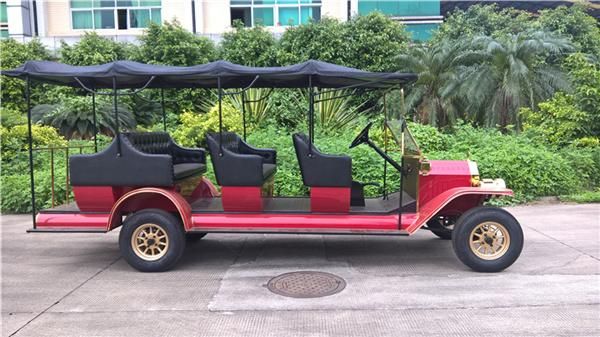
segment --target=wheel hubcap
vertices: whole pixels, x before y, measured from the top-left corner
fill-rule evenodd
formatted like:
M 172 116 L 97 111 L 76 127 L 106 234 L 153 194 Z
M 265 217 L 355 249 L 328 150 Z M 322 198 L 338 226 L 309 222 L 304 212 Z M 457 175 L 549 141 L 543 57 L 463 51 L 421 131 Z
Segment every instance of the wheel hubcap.
M 136 255 L 142 259 L 148 261 L 154 261 L 159 259 L 165 255 L 169 247 L 169 239 L 165 231 L 159 225 L 149 223 L 139 226 L 133 233 L 131 241 L 131 245 Z
M 508 250 L 510 243 L 510 237 L 507 229 L 499 223 L 495 222 L 483 222 L 475 227 L 471 233 L 470 238 L 470 250 L 477 256 L 485 260 L 494 260 L 503 256 Z

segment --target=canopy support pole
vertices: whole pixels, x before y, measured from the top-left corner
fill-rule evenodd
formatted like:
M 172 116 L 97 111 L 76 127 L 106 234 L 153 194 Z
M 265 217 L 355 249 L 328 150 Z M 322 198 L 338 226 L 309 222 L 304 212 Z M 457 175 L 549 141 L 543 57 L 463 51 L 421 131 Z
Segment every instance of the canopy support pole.
M 33 155 L 32 126 L 31 103 L 31 81 L 29 75 L 27 75 L 26 80 L 26 102 L 27 108 L 28 130 L 29 170 L 30 176 L 31 199 L 32 211 L 33 229 L 36 229 L 36 211 L 35 188 L 34 170 Z
M 384 140 L 384 151 L 387 155 L 388 151 L 388 146 L 387 125 L 387 121 L 388 119 L 386 99 L 386 94 L 384 91 L 383 98 L 383 103 L 384 121 L 383 128 L 384 136 L 383 134 Z M 387 199 L 387 160 L 384 160 L 383 181 L 383 200 Z
M 223 90 L 221 84 L 221 78 L 217 76 L 218 97 L 218 102 L 219 124 L 219 156 L 223 156 L 222 135 L 223 131 L 222 110 L 222 104 Z
M 309 76 L 309 131 L 309 156 L 312 155 L 312 148 L 314 141 L 314 100 L 315 96 L 312 84 L 312 76 Z
M 119 127 L 120 122 L 119 119 L 117 93 L 117 84 L 116 77 L 113 77 L 113 108 L 115 116 L 115 136 L 117 139 L 117 156 L 121 158 L 121 143 Z
M 98 152 L 97 137 L 98 131 L 97 124 L 96 105 L 96 101 L 95 92 L 92 92 L 92 109 L 93 119 L 94 139 L 94 148 L 96 153 Z
M 166 116 L 165 103 L 164 92 L 164 88 L 161 88 L 161 105 L 163 124 L 163 129 L 165 133 L 167 130 Z
M 402 221 L 403 205 L 403 185 L 405 175 L 404 168 L 404 148 L 402 147 L 401 169 L 399 170 L 400 174 L 400 187 L 399 194 L 400 192 L 399 199 L 399 211 L 398 224 L 398 228 L 401 228 Z M 401 129 L 401 133 L 402 141 L 404 138 L 404 132 L 406 127 L 406 123 L 404 119 L 402 119 Z
M 245 142 L 246 140 L 247 133 L 246 120 L 246 107 L 245 92 L 244 90 L 241 94 L 242 110 L 243 128 L 243 138 Z

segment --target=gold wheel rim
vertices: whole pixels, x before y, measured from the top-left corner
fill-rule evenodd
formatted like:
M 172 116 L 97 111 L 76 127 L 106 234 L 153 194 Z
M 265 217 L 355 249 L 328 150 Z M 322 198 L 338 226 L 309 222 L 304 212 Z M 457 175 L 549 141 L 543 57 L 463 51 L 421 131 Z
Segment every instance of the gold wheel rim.
M 136 255 L 142 259 L 148 261 L 155 261 L 163 257 L 167 253 L 169 246 L 169 239 L 165 230 L 156 224 L 148 223 L 140 226 L 133 233 L 131 240 L 131 246 Z
M 471 251 L 478 257 L 485 260 L 494 260 L 499 258 L 506 254 L 510 245 L 510 236 L 507 229 L 502 224 L 495 222 L 483 222 L 475 227 L 472 231 L 469 238 Z

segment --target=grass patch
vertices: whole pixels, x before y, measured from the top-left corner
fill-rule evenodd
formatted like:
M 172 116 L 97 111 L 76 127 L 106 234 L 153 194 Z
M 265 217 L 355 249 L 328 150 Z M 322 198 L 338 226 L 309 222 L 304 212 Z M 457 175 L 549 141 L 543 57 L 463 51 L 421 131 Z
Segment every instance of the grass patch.
M 600 203 L 600 188 L 599 190 L 593 191 L 587 191 L 575 194 L 570 195 L 560 196 L 560 200 L 562 201 L 566 201 L 580 203 Z

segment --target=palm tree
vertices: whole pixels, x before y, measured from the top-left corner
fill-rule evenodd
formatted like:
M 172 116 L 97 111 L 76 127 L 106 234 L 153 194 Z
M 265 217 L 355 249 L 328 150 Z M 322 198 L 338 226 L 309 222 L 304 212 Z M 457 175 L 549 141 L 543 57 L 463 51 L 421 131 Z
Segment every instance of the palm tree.
M 477 62 L 477 55 L 468 49 L 465 41 L 442 41 L 429 47 L 423 46 L 416 46 L 410 49 L 409 53 L 398 56 L 399 69 L 412 72 L 418 74 L 418 79 L 410 89 L 406 98 L 406 110 L 415 114 L 420 122 L 437 126 L 445 126 L 451 124 L 460 114 L 463 101 L 460 95 L 460 88 L 462 80 L 462 73 L 461 69 Z
M 506 127 L 514 124 L 519 131 L 520 125 L 518 109 L 525 106 L 535 109 L 538 102 L 549 98 L 558 90 L 568 90 L 569 84 L 567 77 L 563 72 L 544 61 L 550 57 L 560 56 L 563 52 L 572 50 L 573 47 L 569 40 L 553 36 L 545 32 L 538 31 L 531 33 L 510 34 L 503 39 L 496 39 L 489 37 L 478 37 L 473 42 L 473 46 L 477 48 L 481 62 L 471 67 L 467 68 L 461 88 L 462 95 L 467 99 L 468 103 L 467 109 L 470 119 L 479 121 L 486 126 L 497 126 Z

